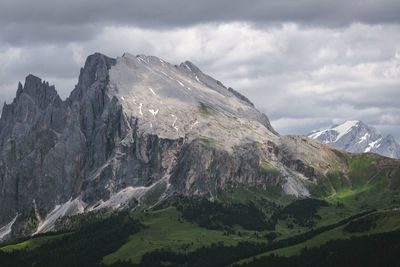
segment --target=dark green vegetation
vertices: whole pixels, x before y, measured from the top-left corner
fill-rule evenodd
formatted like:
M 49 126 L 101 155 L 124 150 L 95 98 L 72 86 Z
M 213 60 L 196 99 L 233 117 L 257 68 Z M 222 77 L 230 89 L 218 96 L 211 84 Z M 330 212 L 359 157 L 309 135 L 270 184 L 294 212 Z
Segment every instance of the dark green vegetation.
M 125 243 L 127 238 L 141 229 L 142 225 L 137 221 L 132 219 L 126 211 L 96 222 L 84 224 L 79 230 L 73 233 L 69 234 L 55 236 L 39 237 L 31 239 L 33 240 L 40 238 L 42 242 L 41 246 L 28 248 L 22 246 L 12 249 L 4 248 L 0 253 L 0 260 L 1 266 L 97 266 L 103 256 L 115 250 Z
M 102 264 L 117 266 L 221 266 L 232 264 L 280 264 L 286 266 L 293 263 L 293 259 L 298 259 L 301 264 L 311 255 L 322 253 L 320 257 L 314 259 L 323 262 L 330 258 L 324 253 L 333 247 L 341 253 L 345 253 L 342 247 L 352 246 L 353 242 L 359 237 L 388 232 L 395 233 L 400 229 L 400 211 L 368 211 L 349 217 L 334 224 L 313 228 L 298 234 L 291 236 L 286 233 L 267 230 L 263 231 L 247 230 L 237 225 L 227 227 L 234 232 L 225 230 L 211 230 L 201 227 L 196 223 L 192 223 L 183 218 L 183 214 L 173 207 L 169 207 L 160 210 L 148 212 L 121 213 L 100 221 L 94 220 L 83 223 L 81 228 L 75 232 L 40 236 L 18 244 L 2 247 L 0 254 L 0 261 L 3 266 L 29 266 L 34 262 L 40 266 L 98 266 Z M 366 231 L 362 233 L 350 233 L 347 228 L 354 224 L 370 224 L 371 220 L 375 226 L 372 231 Z M 291 206 L 299 206 L 301 210 L 310 205 L 312 200 L 303 200 Z M 277 210 L 277 214 L 283 212 L 287 217 L 291 208 Z M 393 239 L 390 244 L 396 247 L 400 243 L 399 239 Z M 333 205 L 327 206 L 324 202 L 322 208 L 341 209 Z M 200 200 L 206 206 L 210 205 L 210 201 Z M 363 250 L 359 249 L 357 257 L 362 255 Z M 190 207 L 196 204 L 188 200 Z M 389 254 L 388 259 L 394 258 L 393 254 Z M 274 234 L 280 238 L 269 238 Z M 365 253 L 371 253 L 366 246 Z M 248 208 L 254 212 L 255 206 Z M 299 266 L 316 266 L 314 265 L 295 265 Z M 243 205 L 242 210 L 249 206 Z M 341 241 L 328 242 L 337 239 Z M 199 209 L 205 206 L 200 205 Z
M 384 233 L 366 236 L 356 237 L 346 240 L 333 240 L 328 242 L 320 247 L 310 249 L 306 248 L 302 250 L 300 256 L 285 257 L 272 254 L 272 255 L 253 260 L 250 262 L 235 266 L 255 267 L 260 266 L 284 267 L 285 266 L 336 266 L 347 266 L 351 267 L 358 266 L 399 266 L 400 236 L 400 231 L 393 231 L 395 232 Z
M 266 219 L 264 214 L 251 202 L 245 204 L 239 203 L 228 203 L 212 202 L 204 198 L 200 200 L 186 198 L 182 198 L 174 204 L 181 213 L 183 218 L 192 223 L 196 223 L 200 226 L 208 229 L 233 231 L 232 227 L 236 225 L 240 226 L 247 230 L 256 230 L 260 231 L 273 229 L 273 226 Z
M 320 207 L 328 207 L 329 203 L 323 200 L 311 199 L 300 199 L 302 200 L 297 200 L 293 202 L 279 211 L 275 212 L 271 218 L 270 223 L 274 226 L 278 220 L 284 220 L 289 221 L 289 220 L 293 221 L 293 224 L 296 224 L 300 226 L 305 227 L 311 228 L 317 224 L 316 220 L 322 218 L 316 213 Z
M 350 223 L 346 225 L 343 230 L 348 232 L 351 233 L 360 233 L 369 231 L 377 227 L 377 221 L 381 216 L 381 214 L 372 214 L 370 215 L 355 221 L 351 221 Z
M 240 265 L 236 264 L 231 266 L 338 266 L 398 266 L 398 252 L 400 248 L 400 230 L 395 232 L 372 235 L 353 238 L 349 240 L 340 240 L 330 241 L 319 248 L 309 249 L 304 249 L 301 255 L 288 258 L 280 256 L 273 255 L 254 260 Z M 236 259 L 250 255 L 257 251 L 261 251 L 267 248 L 263 244 L 245 243 L 240 243 L 236 246 L 225 246 L 221 244 L 214 244 L 210 247 L 198 249 L 194 252 L 186 254 L 167 251 L 155 251 L 145 255 L 142 260 L 142 264 L 135 264 L 124 262 L 117 262 L 111 266 L 226 266 Z
M 400 231 L 400 169 L 384 158 L 371 155 L 347 155 L 346 159 L 348 169 L 344 171 L 335 170 L 328 174 L 322 182 L 313 189 L 319 193 L 319 198 L 296 200 L 286 195 L 277 187 L 248 187 L 238 184 L 228 186 L 215 195 L 204 198 L 176 197 L 157 210 L 125 212 L 114 214 L 107 211 L 69 217 L 58 222 L 55 227 L 64 231 L 42 235 L 0 248 L 0 266 L 109 266 L 313 266 L 397 266 L 399 261 Z M 272 173 L 271 167 L 262 165 L 260 172 Z
M 207 117 L 210 115 L 211 115 L 210 107 L 205 104 L 201 102 L 200 101 L 199 111 L 202 116 Z

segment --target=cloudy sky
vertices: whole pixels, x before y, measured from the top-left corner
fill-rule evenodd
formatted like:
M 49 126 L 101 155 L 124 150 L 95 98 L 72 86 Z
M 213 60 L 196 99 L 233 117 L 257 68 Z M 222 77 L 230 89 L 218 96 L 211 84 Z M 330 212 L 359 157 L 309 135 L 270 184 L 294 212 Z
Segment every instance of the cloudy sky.
M 67 1 L 45 0 L 0 0 L 0 102 L 11 102 L 15 94 L 18 83 L 30 72 L 54 84 L 62 97 L 67 97 L 76 83 L 80 68 L 89 54 L 99 52 L 116 58 L 124 53 L 154 55 L 176 64 L 189 59 L 207 73 L 250 98 L 260 110 L 267 114 L 276 130 L 283 134 L 306 134 L 312 130 L 351 119 L 359 119 L 400 140 L 400 1 L 396 0 L 247 0 L 140 0 L 127 1 L 123 0 L 71 0 Z

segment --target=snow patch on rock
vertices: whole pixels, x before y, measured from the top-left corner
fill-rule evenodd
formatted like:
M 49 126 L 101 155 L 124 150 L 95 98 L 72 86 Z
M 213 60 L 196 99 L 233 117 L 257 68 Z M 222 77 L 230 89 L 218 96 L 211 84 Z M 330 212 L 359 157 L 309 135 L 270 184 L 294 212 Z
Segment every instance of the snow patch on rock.
M 149 110 L 149 111 L 154 117 L 158 114 L 159 110 L 157 109 L 158 110 L 150 109 Z
M 356 143 L 361 143 L 365 141 L 366 141 L 369 136 L 369 135 L 367 132 L 365 135 L 361 137 L 359 141 Z
M 140 115 L 143 115 L 142 109 L 143 103 L 140 103 L 139 106 L 139 111 Z
M 182 87 L 186 87 L 184 85 L 181 81 L 177 80 L 176 80 Z
M 379 143 L 382 139 L 383 138 L 379 138 L 379 139 L 370 143 L 369 144 L 367 148 L 366 148 L 364 152 L 369 152 L 372 150 L 370 149 L 377 148 L 381 145 Z
M 152 88 L 150 87 L 148 87 L 148 88 L 152 94 L 156 96 L 156 94 Z

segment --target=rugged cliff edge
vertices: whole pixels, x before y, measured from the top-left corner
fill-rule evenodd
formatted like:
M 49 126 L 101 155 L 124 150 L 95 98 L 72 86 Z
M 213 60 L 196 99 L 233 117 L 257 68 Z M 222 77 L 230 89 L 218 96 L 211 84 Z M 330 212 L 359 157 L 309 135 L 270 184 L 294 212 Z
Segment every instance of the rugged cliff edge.
M 12 103 L 4 105 L 0 124 L 0 239 L 23 236 L 51 230 L 56 220 L 63 216 L 105 208 L 117 209 L 128 208 L 150 208 L 173 194 L 194 195 L 215 194 L 219 188 L 237 184 L 262 187 L 275 186 L 282 188 L 285 193 L 300 197 L 307 197 L 314 186 L 334 168 L 346 171 L 347 165 L 345 153 L 320 142 L 297 136 L 280 137 L 270 124 L 267 116 L 259 112 L 249 100 L 231 88 L 226 88 L 222 83 L 203 73 L 189 61 L 175 66 L 156 57 L 125 54 L 116 60 L 97 53 L 88 57 L 79 77 L 79 81 L 69 98 L 62 102 L 53 86 L 32 75 L 27 76 L 24 85 L 19 84 L 16 97 Z

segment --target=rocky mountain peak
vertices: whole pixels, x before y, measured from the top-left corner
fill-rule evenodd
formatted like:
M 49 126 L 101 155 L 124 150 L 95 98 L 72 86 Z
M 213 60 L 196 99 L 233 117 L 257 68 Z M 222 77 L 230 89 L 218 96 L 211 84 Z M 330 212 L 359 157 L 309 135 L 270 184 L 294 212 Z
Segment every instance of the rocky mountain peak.
M 2 114 L 2 121 L 17 121 L 25 123 L 32 123 L 38 115 L 38 113 L 42 113 L 46 109 L 56 106 L 62 105 L 62 101 L 57 92 L 54 86 L 45 81 L 42 81 L 39 77 L 29 74 L 25 79 L 24 86 L 19 81 L 16 96 L 11 104 L 4 104 Z
M 72 92 L 70 98 L 74 100 L 78 100 L 88 94 L 94 94 L 95 89 L 101 84 L 106 82 L 108 78 L 108 71 L 115 63 L 115 59 L 110 58 L 100 53 L 96 53 L 87 57 L 84 67 L 81 69 L 77 86 Z
M 380 154 L 384 156 L 395 158 L 400 158 L 400 146 L 391 135 L 384 136 L 375 128 L 367 125 L 361 121 L 357 120 L 352 121 L 346 121 L 341 124 L 332 126 L 325 129 L 312 132 L 308 136 L 326 143 L 343 150 L 355 153 L 371 152 Z
M 40 108 L 43 108 L 47 106 L 51 103 L 55 101 L 60 102 L 60 98 L 54 86 L 55 85 L 49 85 L 49 82 L 43 81 L 38 77 L 30 74 L 25 78 L 25 83 L 23 88 L 21 87 L 21 83 L 19 83 L 17 93 L 17 98 L 21 96 L 21 94 L 27 94 L 31 99 L 37 103 Z

